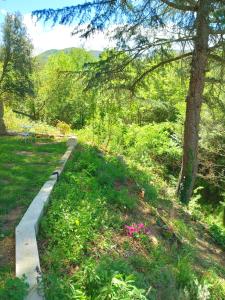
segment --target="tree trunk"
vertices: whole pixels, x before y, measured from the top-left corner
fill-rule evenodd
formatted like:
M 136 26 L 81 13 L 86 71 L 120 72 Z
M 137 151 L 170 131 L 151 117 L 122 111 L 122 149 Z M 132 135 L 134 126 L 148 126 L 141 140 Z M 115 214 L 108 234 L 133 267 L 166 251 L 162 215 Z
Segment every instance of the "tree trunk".
M 208 55 L 208 43 L 209 35 L 207 18 L 208 20 L 209 0 L 200 0 L 196 20 L 196 34 L 194 47 L 194 51 L 192 59 L 189 89 L 186 101 L 186 115 L 184 127 L 183 155 L 181 171 L 178 186 L 178 195 L 182 203 L 188 203 L 192 194 L 198 167 L 198 151 L 199 133 L 200 115 L 203 96 L 205 81 L 205 73 L 207 65 Z
M 4 117 L 4 105 L 2 100 L 0 100 L 0 135 L 4 135 L 8 132 L 6 132 L 6 128 L 3 117 Z

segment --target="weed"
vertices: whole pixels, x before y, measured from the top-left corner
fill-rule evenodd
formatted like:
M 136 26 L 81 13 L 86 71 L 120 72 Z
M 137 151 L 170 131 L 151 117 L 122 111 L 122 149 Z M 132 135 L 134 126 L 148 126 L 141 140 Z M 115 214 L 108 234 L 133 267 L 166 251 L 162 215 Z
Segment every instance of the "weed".
M 209 230 L 214 240 L 225 249 L 225 231 L 221 229 L 222 228 L 215 224 L 214 224 L 210 226 Z
M 185 224 L 183 220 L 179 219 L 175 219 L 177 220 L 174 220 L 173 224 L 175 225 L 176 230 L 178 230 L 179 234 L 185 238 L 192 242 L 195 242 L 196 238 L 196 235 L 193 229 L 189 227 Z
M 14 279 L 10 278 L 6 280 L 6 281 L 3 288 L 0 289 L 0 299 L 3 300 L 23 300 L 26 295 L 27 295 L 28 291 L 28 284 L 26 283 L 24 277 L 23 279 L 15 278 Z

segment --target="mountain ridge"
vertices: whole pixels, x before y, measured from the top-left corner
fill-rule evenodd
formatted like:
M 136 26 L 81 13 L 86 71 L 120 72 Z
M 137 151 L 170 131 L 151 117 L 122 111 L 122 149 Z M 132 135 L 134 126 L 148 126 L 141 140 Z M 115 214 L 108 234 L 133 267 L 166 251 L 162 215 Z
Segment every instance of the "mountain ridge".
M 50 49 L 43 52 L 37 55 L 36 58 L 43 64 L 45 64 L 48 60 L 50 56 L 55 55 L 61 52 L 68 53 L 72 51 L 73 50 L 77 49 L 81 49 L 83 48 L 75 47 L 69 47 L 71 48 L 57 49 Z M 83 49 L 86 51 L 91 54 L 95 57 L 98 58 L 102 51 L 94 50 L 87 50 Z

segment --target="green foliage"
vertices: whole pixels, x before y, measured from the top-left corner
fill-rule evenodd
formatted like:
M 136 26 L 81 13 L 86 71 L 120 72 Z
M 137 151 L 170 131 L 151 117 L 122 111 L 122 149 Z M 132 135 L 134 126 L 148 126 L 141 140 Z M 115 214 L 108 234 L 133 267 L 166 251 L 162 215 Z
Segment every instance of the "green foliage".
M 222 278 L 219 278 L 215 271 L 211 269 L 210 268 L 203 277 L 202 279 L 203 283 L 207 285 L 210 292 L 210 300 L 224 299 L 225 290 L 225 286 L 223 280 L 220 279 Z
M 35 110 L 39 112 L 39 118 L 55 125 L 58 121 L 62 121 L 74 127 L 83 127 L 92 113 L 94 102 L 94 94 L 90 91 L 84 93 L 84 82 L 80 74 L 83 70 L 85 65 L 89 62 L 96 60 L 91 54 L 82 49 L 73 49 L 66 54 L 62 51 L 52 56 L 50 56 L 47 62 L 36 74 L 37 96 L 34 103 Z M 84 99 L 88 99 L 85 102 Z
M 12 130 L 21 131 L 21 125 L 32 124 L 34 132 L 53 132 L 70 133 L 72 128 L 84 129 L 78 133 L 87 141 L 95 143 L 106 151 L 90 146 L 81 146 L 70 161 L 65 173 L 53 193 L 51 205 L 41 225 L 41 237 L 47 245 L 42 251 L 42 262 L 46 273 L 43 284 L 47 299 L 108 300 L 154 299 L 216 300 L 224 298 L 225 292 L 216 274 L 200 275 L 194 268 L 195 261 L 194 256 L 171 244 L 171 233 L 159 233 L 160 221 L 156 222 L 156 246 L 147 234 L 136 235 L 134 240 L 125 236 L 124 225 L 143 220 L 147 223 L 152 212 L 143 213 L 141 204 L 149 205 L 148 210 L 157 205 L 162 210 L 169 194 L 166 190 L 172 190 L 174 199 L 174 182 L 177 177 L 181 161 L 182 129 L 185 116 L 185 96 L 187 92 L 187 75 L 190 70 L 189 61 L 175 62 L 171 65 L 160 64 L 164 60 L 174 60 L 178 53 L 171 50 L 171 40 L 159 39 L 155 51 L 147 51 L 150 41 L 142 33 L 127 27 L 129 39 L 138 48 L 127 51 L 105 50 L 98 59 L 82 49 L 66 49 L 62 51 L 50 51 L 35 59 L 35 73 L 31 79 L 32 67 L 30 57 L 31 46 L 19 16 L 7 16 L 5 27 L 5 42 L 9 41 L 10 25 L 13 32 L 13 42 L 17 33 L 21 41 L 17 46 L 24 50 L 15 55 L 2 73 L 1 88 L 7 93 L 4 99 L 10 106 L 27 112 L 33 119 L 43 121 L 35 123 L 13 115 L 7 110 L 7 126 Z M 223 199 L 224 183 L 224 92 L 209 85 L 205 92 L 202 120 L 200 154 L 200 175 L 197 182 L 197 189 L 189 208 L 195 217 L 212 223 L 212 219 L 221 226 L 221 208 L 219 203 Z M 2 194 L 0 201 L 2 214 L 19 204 L 28 204 L 27 200 L 37 190 L 45 175 L 40 167 L 30 169 L 23 166 L 49 163 L 48 171 L 63 148 L 48 145 L 37 147 L 31 144 L 24 145 L 18 141 L 14 143 L 2 139 L 0 163 L 3 167 L 0 172 L 5 181 L 0 180 Z M 167 7 L 165 3 L 158 6 L 157 1 L 146 1 L 148 9 L 142 6 L 145 1 L 138 1 L 139 11 L 134 0 L 131 7 L 129 1 L 112 1 L 108 17 L 117 12 L 114 3 L 131 22 L 140 21 L 140 13 L 144 20 L 140 26 L 160 28 L 172 16 L 182 30 L 191 24 L 194 18 L 184 18 L 184 14 Z M 196 234 L 189 224 L 176 218 L 173 222 L 175 231 L 194 245 Z M 8 291 L 0 295 L 8 300 L 11 296 L 8 290 L 15 288 L 19 290 L 15 297 L 21 297 L 24 290 L 21 283 L 8 280 L 6 284 Z M 224 247 L 224 231 L 217 225 L 211 225 L 210 230 L 215 241 Z M 30 151 L 35 154 L 25 159 L 16 156 L 14 147 L 19 151 Z M 122 48 L 128 46 L 124 31 L 117 32 Z M 3 71 L 5 66 L 4 61 L 8 50 L 6 46 L 1 53 Z M 91 2 L 83 5 L 92 18 Z M 158 12 L 168 8 L 169 13 L 156 18 Z M 218 66 L 213 66 L 212 76 L 220 74 Z M 37 176 L 35 187 L 30 184 L 33 173 Z M 7 169 L 4 165 L 12 162 L 20 165 Z M 153 184 L 153 177 L 155 185 L 160 187 L 160 199 Z M 55 16 L 70 10 L 66 8 L 62 11 L 57 11 Z M 33 89 L 32 80 L 35 84 L 35 98 L 31 93 Z M 147 46 L 141 54 L 135 51 Z M 24 103 L 17 103 L 28 94 Z M 68 23 L 69 14 L 62 21 Z M 48 126 L 47 123 L 56 126 L 58 130 Z M 98 30 L 108 25 L 103 22 Z M 48 152 L 55 155 L 45 155 L 41 152 Z M 157 5 L 157 10 L 151 10 L 153 5 Z M 14 183 L 6 187 L 8 180 Z M 108 8 L 107 3 L 100 12 Z M 47 18 L 55 14 L 52 10 Z M 189 173 L 193 170 L 190 164 Z M 81 5 L 73 11 L 81 9 Z M 150 74 L 152 68 L 156 72 Z M 150 13 L 146 19 L 146 12 Z
M 144 295 L 145 291 L 137 288 L 134 284 L 134 280 L 132 276 L 130 276 L 124 277 L 124 276 L 120 274 L 115 274 L 117 275 L 114 275 L 109 285 L 101 289 L 100 296 L 95 299 L 104 300 L 110 299 L 111 300 L 127 300 L 131 299 L 136 300 L 147 300 L 147 299 Z
M 131 169 L 130 170 L 116 158 L 109 156 L 101 156 L 97 150 L 90 147 L 83 147 L 83 149 L 75 154 L 73 160 L 69 163 L 67 171 L 61 179 L 53 194 L 54 202 L 54 206 L 50 207 L 47 217 L 44 217 L 41 225 L 42 233 L 42 237 L 51 238 L 47 253 L 43 258 L 43 263 L 48 266 L 50 274 L 59 274 L 66 268 L 78 268 L 74 275 L 74 284 L 66 278 L 61 281 L 58 276 L 56 280 L 52 277 L 53 275 L 48 276 L 44 282 L 46 293 L 49 299 L 60 299 L 62 293 L 64 295 L 62 299 L 72 299 L 73 292 L 75 299 L 85 299 L 92 295 L 96 299 L 117 299 L 121 297 L 120 299 L 144 299 L 144 291 L 135 284 L 136 280 L 130 278 L 130 274 L 139 274 L 134 272 L 134 269 L 123 259 L 119 259 L 103 256 L 99 262 L 89 258 L 92 252 L 92 245 L 96 243 L 96 246 L 106 250 L 112 247 L 110 239 L 113 232 L 119 232 L 124 221 L 119 216 L 125 211 L 135 210 L 137 199 L 138 198 L 130 195 L 130 186 L 126 187 L 127 181 L 127 176 L 140 176 Z M 101 232 L 106 233 L 101 238 Z
M 206 283 L 205 282 L 201 283 L 196 279 L 195 279 L 190 283 L 188 291 L 186 288 L 185 293 L 187 298 L 188 296 L 188 299 L 208 300 L 212 299 L 211 298 L 210 291 L 210 286 Z
M 27 130 L 26 127 L 31 128 L 30 130 L 32 133 L 39 134 L 44 134 L 52 136 L 56 136 L 61 134 L 59 130 L 57 128 L 50 125 L 45 122 L 41 121 L 32 121 L 28 118 L 23 116 L 23 117 L 20 116 L 15 114 L 10 107 L 6 106 L 5 109 L 5 122 L 6 126 L 9 131 L 18 132 L 23 132 Z
M 15 278 L 13 279 L 9 278 L 5 283 L 4 288 L 0 289 L 0 299 L 5 300 L 24 300 L 25 297 L 28 293 L 28 285 L 25 281 L 24 279 Z
M 182 176 L 179 192 L 183 203 L 188 203 L 192 193 L 196 173 L 193 166 L 197 165 L 198 131 L 200 120 L 201 98 L 214 107 L 214 98 L 217 98 L 220 107 L 224 112 L 224 91 L 220 88 L 214 88 L 217 83 L 221 84 L 224 80 L 224 44 L 216 38 L 218 34 L 224 34 L 223 2 L 219 1 L 203 1 L 196 5 L 196 1 L 175 1 L 175 3 L 167 1 L 111 1 L 107 2 L 100 0 L 57 9 L 38 10 L 32 13 L 39 19 L 50 20 L 54 23 L 69 24 L 74 21 L 79 25 L 85 23 L 89 24 L 86 29 L 77 27 L 74 33 L 81 33 L 82 37 L 88 37 L 96 31 L 100 30 L 109 29 L 112 23 L 120 24 L 113 33 L 113 37 L 117 42 L 117 50 L 108 50 L 103 53 L 100 60 L 92 66 L 91 71 L 88 75 L 88 87 L 97 87 L 98 91 L 103 91 L 105 107 L 98 105 L 97 114 L 106 117 L 105 106 L 107 106 L 108 120 L 108 135 L 107 146 L 112 135 L 112 125 L 122 119 L 122 123 L 143 125 L 149 122 L 168 122 L 182 121 L 185 117 L 183 109 L 186 105 L 179 105 L 177 100 L 184 99 L 186 95 L 193 95 L 193 101 L 194 105 L 189 106 L 190 101 L 186 101 L 187 111 L 200 116 L 196 117 L 196 134 L 192 129 L 190 119 L 185 122 L 185 135 L 190 144 L 184 148 L 187 160 L 183 160 L 183 164 L 187 164 L 182 170 L 187 173 Z M 213 76 L 205 79 L 204 72 L 198 76 L 202 82 L 202 86 L 195 85 L 193 80 L 195 68 L 201 70 L 205 69 L 208 60 L 207 75 Z M 192 66 L 190 69 L 188 58 L 194 57 L 193 53 L 200 57 L 205 52 L 206 61 L 199 59 L 192 59 Z M 192 141 L 196 141 L 195 153 L 188 153 Z M 117 121 L 112 123 L 112 111 L 116 107 Z M 213 47 L 210 46 L 210 56 L 207 50 L 212 37 L 215 37 Z M 176 64 L 181 59 L 181 67 L 171 67 L 172 62 Z M 188 94 L 187 91 L 187 73 L 190 79 Z M 210 35 L 205 32 L 204 25 L 210 29 Z M 149 36 L 144 29 L 155 32 Z M 214 157 L 212 170 L 216 166 Z M 202 17 L 206 22 L 198 22 Z M 172 50 L 179 46 L 179 51 Z M 199 65 L 205 64 L 204 69 Z M 204 87 L 206 92 L 203 98 Z M 204 44 L 202 37 L 206 38 Z M 171 23 L 173 26 L 171 35 Z M 165 37 L 161 37 L 163 31 Z M 200 95 L 199 99 L 194 95 Z
M 23 137 L 0 137 L 0 150 L 1 154 L 0 159 L 0 216 L 0 220 L 2 220 L 3 215 L 10 211 L 10 210 L 19 206 L 28 206 L 31 201 L 42 185 L 54 170 L 57 165 L 57 161 L 61 156 L 67 147 L 64 142 L 53 144 L 54 139 L 36 139 L 35 141 L 25 142 Z M 2 229 L 0 226 L 0 233 L 2 233 Z
M 18 72 L 26 70 L 24 66 L 9 72 L 3 86 L 8 92 L 16 94 L 12 98 L 15 107 L 29 112 L 30 116 L 45 122 L 35 123 L 35 131 L 49 131 L 47 124 L 56 125 L 63 134 L 69 133 L 71 128 L 83 129 L 78 135 L 85 134 L 82 138 L 101 146 L 105 152 L 90 146 L 83 146 L 70 161 L 67 170 L 52 196 L 53 203 L 41 225 L 41 237 L 48 245 L 43 251 L 42 259 L 46 275 L 43 284 L 48 299 L 75 299 L 80 300 L 99 299 L 172 299 L 221 299 L 225 293 L 220 291 L 220 284 L 213 286 L 211 274 L 205 281 L 193 268 L 193 256 L 168 246 L 171 232 L 158 238 L 156 247 L 145 233 L 129 240 L 124 237 L 123 226 L 142 216 L 139 198 L 152 206 L 163 206 L 163 200 L 157 197 L 156 190 L 152 183 L 154 178 L 156 186 L 160 186 L 160 197 L 167 198 L 167 190 L 174 192 L 174 182 L 177 177 L 181 161 L 182 129 L 185 116 L 185 96 L 187 92 L 187 75 L 190 69 L 188 62 L 176 62 L 172 65 L 164 65 L 161 69 L 154 68 L 165 59 L 175 59 L 177 52 L 170 49 L 170 41 L 152 52 L 145 51 L 139 58 L 135 52 L 110 50 L 104 51 L 98 60 L 83 49 L 68 49 L 64 51 L 51 51 L 36 59 L 35 64 L 35 73 L 32 78 L 35 83 L 35 97 L 27 98 L 24 104 L 18 105 L 17 98 L 29 93 L 27 84 L 31 82 L 30 71 L 22 78 Z M 224 92 L 209 87 L 206 91 L 202 120 L 200 154 L 200 169 L 197 187 L 202 186 L 202 190 L 198 189 L 189 207 L 195 217 L 210 221 L 208 217 L 218 215 L 215 222 L 220 225 L 221 210 L 218 206 L 223 197 L 224 183 L 223 177 L 224 167 Z M 6 210 L 4 195 L 11 201 L 9 208 L 26 200 L 18 198 L 19 202 L 14 201 L 14 193 L 21 194 L 20 187 L 28 184 L 32 172 L 24 171 L 24 165 L 22 171 L 18 167 L 14 170 L 15 184 L 2 195 L 2 207 Z M 173 221 L 174 229 L 183 237 L 194 244 L 196 235 L 192 228 L 179 219 Z M 224 233 L 220 226 L 214 225 L 209 228 L 216 242 L 224 247 Z M 7 125 L 17 131 L 24 122 L 25 118 L 11 118 L 12 114 L 7 112 Z M 129 19 L 136 5 L 131 8 L 125 0 L 121 13 L 127 12 Z M 131 31 L 131 36 L 135 36 L 137 44 L 142 41 L 141 47 L 149 41 Z M 183 22 L 183 15 L 175 11 L 174 20 Z M 146 75 L 140 82 L 140 75 L 148 72 L 152 67 L 156 72 Z M 158 24 L 152 16 L 147 21 L 158 28 Z M 3 176 L 12 178 L 8 170 L 2 169 Z M 12 86 L 15 82 L 21 86 L 13 92 Z M 36 162 L 36 154 L 25 162 Z M 217 75 L 218 67 L 214 67 L 213 76 Z M 26 189 L 27 195 L 32 195 L 33 191 Z M 115 13 L 113 2 L 110 13 Z M 3 153 L 2 160 L 8 160 L 7 156 Z M 28 150 L 36 151 L 30 144 Z M 25 59 L 28 68 L 31 62 Z M 22 145 L 14 144 L 19 150 Z M 123 39 L 123 32 L 117 34 Z M 220 93 L 214 106 L 216 95 Z M 122 49 L 128 44 L 123 42 Z M 144 1 L 140 1 L 140 9 Z M 151 5 L 154 1 L 146 1 Z M 40 158 L 37 163 L 43 163 Z M 12 106 L 11 100 L 8 105 Z
M 71 130 L 70 126 L 66 123 L 62 121 L 59 121 L 56 126 L 57 128 L 58 130 L 59 128 L 60 133 L 64 135 L 68 134 L 72 131 Z
M 184 256 L 178 257 L 177 268 L 177 272 L 176 277 L 178 285 L 180 288 L 184 288 L 186 287 L 188 283 L 192 282 L 194 279 L 194 274 L 192 264 L 191 265 L 193 258 L 190 256 L 192 255 Z
M 181 158 L 181 148 L 176 136 L 175 127 L 173 124 L 169 123 L 151 124 L 142 126 L 134 125 L 126 126 L 120 123 L 110 125 L 110 132 L 108 132 L 108 125 L 100 121 L 95 121 L 93 132 L 94 130 L 94 139 L 98 144 L 102 144 L 110 150 L 124 154 L 130 158 L 139 162 L 147 166 L 154 164 L 160 165 L 164 170 L 164 172 L 170 173 L 174 172 L 178 173 L 179 167 L 179 162 Z
M 181 154 L 181 150 L 177 144 L 175 140 L 173 126 L 167 123 L 163 123 L 159 124 L 155 124 L 147 125 L 140 127 L 132 125 L 125 138 L 125 143 L 128 155 L 134 159 L 138 159 L 142 162 L 148 165 L 148 161 L 154 160 L 163 166 L 171 168 L 176 170 L 176 161 L 178 162 Z
M 222 228 L 215 224 L 214 224 L 209 227 L 209 230 L 214 240 L 225 249 L 225 230 L 222 229 Z
M 172 223 L 174 224 L 176 229 L 181 236 L 187 239 L 191 242 L 195 242 L 196 238 L 196 235 L 194 231 L 191 227 L 189 227 L 185 224 L 183 220 L 179 219 L 177 219 Z
M 18 104 L 18 100 L 24 99 L 26 95 L 33 95 L 34 91 L 33 88 L 33 84 L 31 76 L 32 72 L 32 57 L 31 59 L 32 46 L 30 41 L 27 35 L 26 29 L 22 22 L 22 18 L 19 13 L 15 14 L 11 14 L 7 13 L 2 29 L 3 34 L 1 47 L 0 52 L 0 74 L 0 92 L 1 96 L 0 101 L 0 134 L 2 135 L 6 134 L 6 127 L 4 121 L 4 102 L 7 101 L 13 105 L 14 101 Z
M 89 145 L 79 145 L 53 193 L 50 206 L 41 223 L 41 241 L 46 241 L 41 253 L 41 262 L 45 271 L 43 285 L 47 299 L 62 300 L 75 299 L 79 300 L 122 299 L 126 300 L 135 299 L 146 299 L 150 300 L 163 299 L 173 300 L 178 299 L 192 300 L 202 299 L 207 300 L 208 291 L 212 296 L 217 293 L 217 287 L 211 285 L 210 281 L 203 278 L 196 272 L 193 266 L 195 262 L 193 253 L 190 249 L 167 244 L 168 240 L 160 241 L 157 246 L 151 243 L 148 235 L 141 235 L 135 238 L 126 237 L 123 225 L 135 223 L 135 218 L 143 218 L 144 223 L 149 224 L 149 214 L 144 215 L 140 210 L 141 206 L 138 197 L 140 187 L 144 187 L 146 205 L 154 206 L 157 202 L 155 189 L 149 182 L 151 177 L 136 167 L 138 165 L 101 151 L 97 148 Z M 180 221 L 176 222 L 180 234 L 184 234 L 187 239 L 193 239 L 193 231 Z
M 27 94 L 33 94 L 33 85 L 31 77 L 32 69 L 32 57 L 31 59 L 32 46 L 30 41 L 27 35 L 26 29 L 22 22 L 22 18 L 20 14 L 7 14 L 5 20 L 3 27 L 3 43 L 1 48 L 0 59 L 2 63 L 0 82 L 1 95 L 4 93 L 13 94 L 17 96 L 23 97 Z

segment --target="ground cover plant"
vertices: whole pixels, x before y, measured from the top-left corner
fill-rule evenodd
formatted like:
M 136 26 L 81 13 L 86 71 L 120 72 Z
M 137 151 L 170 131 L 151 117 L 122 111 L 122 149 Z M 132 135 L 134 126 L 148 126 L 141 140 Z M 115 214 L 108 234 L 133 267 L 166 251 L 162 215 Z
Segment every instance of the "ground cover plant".
M 5 136 L 0 138 L 0 291 L 6 283 L 13 287 L 13 283 L 5 281 L 14 274 L 14 265 L 15 261 L 14 254 L 14 230 L 16 225 L 19 221 L 28 206 L 58 164 L 59 159 L 65 151 L 66 147 L 66 143 L 63 139 L 59 140 L 52 138 L 40 138 L 30 137 L 29 139 L 19 136 Z M 15 282 L 15 288 L 20 286 L 19 282 Z M 4 299 L 0 292 L 0 298 Z M 8 298 L 13 299 L 8 294 Z
M 44 276 L 40 289 L 44 288 L 47 300 L 68 299 L 110 299 L 114 300 L 157 299 L 206 299 L 224 299 L 225 295 L 224 284 L 225 280 L 224 255 L 221 249 L 215 245 L 209 235 L 201 229 L 200 225 L 167 197 L 163 196 L 155 179 L 152 170 L 133 160 L 110 153 L 105 152 L 101 149 L 87 144 L 80 144 L 74 154 L 52 195 L 50 207 L 42 221 L 39 239 L 39 246 L 41 250 L 41 262 Z M 184 236 L 186 240 L 181 240 L 179 236 Z

